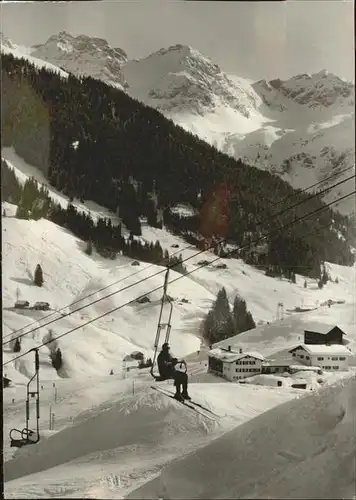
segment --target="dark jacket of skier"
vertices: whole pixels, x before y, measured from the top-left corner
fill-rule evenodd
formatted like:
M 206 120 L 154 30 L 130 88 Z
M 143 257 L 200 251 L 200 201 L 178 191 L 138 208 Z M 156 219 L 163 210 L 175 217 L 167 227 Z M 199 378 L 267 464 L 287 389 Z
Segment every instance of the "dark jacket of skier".
M 166 379 L 173 378 L 175 383 L 176 391 L 175 398 L 179 400 L 189 400 L 191 399 L 187 392 L 188 386 L 188 378 L 187 374 L 182 372 L 175 369 L 175 365 L 178 363 L 178 359 L 173 357 L 169 352 L 169 346 L 166 342 L 162 345 L 162 349 L 157 358 L 157 363 L 161 379 Z
M 161 377 L 164 378 L 174 378 L 176 372 L 175 367 L 178 361 L 176 357 L 175 359 L 170 353 L 168 344 L 162 344 L 162 349 L 157 358 L 158 369 Z

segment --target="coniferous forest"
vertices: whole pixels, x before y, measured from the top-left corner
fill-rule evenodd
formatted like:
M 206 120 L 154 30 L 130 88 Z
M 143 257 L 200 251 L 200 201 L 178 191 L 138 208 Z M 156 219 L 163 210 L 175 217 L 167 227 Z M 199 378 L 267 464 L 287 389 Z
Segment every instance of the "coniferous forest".
M 171 230 L 193 240 L 199 235 L 203 223 L 200 216 L 183 217 L 173 214 L 169 209 L 178 203 L 189 203 L 199 213 L 219 183 L 229 187 L 228 212 L 226 235 L 230 242 L 241 246 L 325 205 L 317 197 L 273 219 L 273 214 L 300 200 L 306 200 L 310 194 L 295 191 L 290 185 L 277 176 L 247 165 L 220 152 L 194 135 L 185 131 L 156 111 L 131 98 L 122 91 L 88 77 L 79 79 L 70 75 L 66 78 L 36 67 L 25 60 L 15 58 L 11 55 L 2 55 L 2 138 L 4 146 L 12 146 L 19 156 L 42 171 L 51 185 L 71 198 L 78 197 L 83 201 L 92 200 L 119 214 L 122 221 L 133 235 L 140 235 L 140 217 L 147 217 L 148 223 L 160 227 L 159 211 L 163 212 L 163 222 Z M 295 272 L 302 266 L 306 275 L 315 271 L 323 260 L 349 265 L 355 261 L 347 241 L 355 237 L 354 229 L 346 216 L 327 208 L 321 212 L 275 235 L 267 244 L 263 255 L 249 251 L 239 255 L 255 264 L 269 264 L 277 273 L 279 268 Z M 71 214 L 66 214 L 68 226 L 78 226 L 74 233 L 105 247 L 115 240 L 114 249 L 124 245 L 120 227 L 101 230 L 107 221 L 95 224 L 70 208 Z M 62 225 L 62 208 L 52 206 L 50 219 Z M 289 200 L 272 209 L 277 200 Z M 343 234 L 347 240 L 338 237 L 337 230 Z
M 77 210 L 70 202 L 66 208 L 50 199 L 48 190 L 44 186 L 39 187 L 37 181 L 33 178 L 27 179 L 23 186 L 19 183 L 15 174 L 6 161 L 2 159 L 1 166 L 2 190 L 2 200 L 17 205 L 16 218 L 37 220 L 43 218 L 50 220 L 56 224 L 69 230 L 81 239 L 87 241 L 86 254 L 91 255 L 94 246 L 98 253 L 104 257 L 114 259 L 117 253 L 136 259 L 152 263 L 172 266 L 175 271 L 184 274 L 186 270 L 182 262 L 182 256 L 169 255 L 168 251 L 162 248 L 159 241 L 144 243 L 134 238 L 132 233 L 126 239 L 122 234 L 121 224 L 114 226 L 109 218 L 99 217 L 95 222 L 89 214 Z

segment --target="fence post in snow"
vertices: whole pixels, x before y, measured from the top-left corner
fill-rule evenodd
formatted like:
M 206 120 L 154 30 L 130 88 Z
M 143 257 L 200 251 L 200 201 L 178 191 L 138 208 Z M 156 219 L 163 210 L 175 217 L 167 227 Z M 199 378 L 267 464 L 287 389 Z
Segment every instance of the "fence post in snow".
M 52 423 L 52 418 L 51 405 L 49 408 L 49 430 L 53 430 L 51 429 Z
M 134 379 L 132 382 L 132 392 L 134 396 Z
M 54 401 L 56 404 L 57 400 L 57 389 L 55 386 L 54 395 Z
M 55 413 L 52 413 L 52 430 L 54 430 L 55 417 Z

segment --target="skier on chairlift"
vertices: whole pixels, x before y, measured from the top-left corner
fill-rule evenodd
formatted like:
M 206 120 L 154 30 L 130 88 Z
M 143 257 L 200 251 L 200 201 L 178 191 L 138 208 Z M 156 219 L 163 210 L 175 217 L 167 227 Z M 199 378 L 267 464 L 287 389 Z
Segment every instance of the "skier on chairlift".
M 169 351 L 170 348 L 167 342 L 162 345 L 162 349 L 157 358 L 157 362 L 158 368 L 160 375 L 161 380 L 174 379 L 176 390 L 174 398 L 180 401 L 191 400 L 190 396 L 189 396 L 187 391 L 188 385 L 188 378 L 187 374 L 183 372 L 176 369 L 176 365 L 180 363 L 177 358 L 175 358 L 171 355 Z M 182 387 L 182 393 L 181 390 L 181 385 Z

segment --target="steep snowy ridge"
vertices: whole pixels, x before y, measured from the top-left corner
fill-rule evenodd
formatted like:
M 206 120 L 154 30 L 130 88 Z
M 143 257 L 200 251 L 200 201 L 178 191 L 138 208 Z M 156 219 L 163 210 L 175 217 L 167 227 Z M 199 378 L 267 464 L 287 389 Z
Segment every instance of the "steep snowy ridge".
M 5 36 L 1 31 L 0 34 L 0 43 L 2 47 L 6 47 L 10 49 L 14 49 L 16 48 L 12 42 L 6 37 Z
M 226 138 L 224 148 L 230 155 L 243 158 L 248 162 L 258 167 L 279 175 L 294 187 L 302 189 L 320 181 L 319 189 L 325 189 L 355 174 L 355 132 L 354 117 L 349 115 L 343 116 L 339 115 L 336 119 L 329 122 L 313 123 L 294 130 L 285 130 L 283 134 L 277 127 L 267 126 L 242 137 L 235 133 Z M 350 180 L 332 190 L 324 195 L 324 201 L 330 202 L 353 191 L 354 181 Z M 333 206 L 343 213 L 349 214 L 355 211 L 355 200 L 353 196 Z M 349 168 L 350 169 L 337 177 L 337 173 Z M 328 177 L 336 175 L 324 183 L 322 181 Z
M 129 86 L 127 93 L 164 112 L 176 113 L 185 112 L 204 114 L 212 111 L 218 106 L 231 106 L 246 118 L 250 118 L 252 113 L 256 111 L 256 102 L 258 98 L 233 82 L 223 73 L 219 67 L 190 46 L 176 45 L 159 51 L 141 60 L 129 61 L 122 67 Z
M 301 74 L 284 81 L 277 79 L 267 82 L 264 80 L 254 83 L 253 88 L 263 97 L 265 104 L 273 106 L 282 97 L 294 101 L 300 105 L 304 105 L 315 110 L 326 108 L 331 108 L 339 113 L 341 109 L 350 113 L 353 112 L 354 102 L 354 86 L 350 83 L 333 74 L 325 70 L 312 74 Z M 282 105 L 279 110 L 284 111 L 287 109 Z
M 125 86 L 125 81 L 121 69 L 121 65 L 128 59 L 126 54 L 121 48 L 112 48 L 104 39 L 82 35 L 74 37 L 63 31 L 56 35 L 51 36 L 44 44 L 36 45 L 32 54 L 36 57 L 50 62 L 61 67 L 77 76 L 89 76 L 103 80 L 106 83 L 121 89 Z

